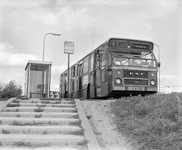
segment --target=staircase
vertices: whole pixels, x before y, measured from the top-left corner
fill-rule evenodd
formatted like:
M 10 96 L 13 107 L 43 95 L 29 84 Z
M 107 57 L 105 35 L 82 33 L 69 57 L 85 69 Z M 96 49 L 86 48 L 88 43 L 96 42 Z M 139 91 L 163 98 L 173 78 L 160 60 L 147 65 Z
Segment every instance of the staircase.
M 0 148 L 7 149 L 15 149 L 22 148 L 53 149 L 88 150 L 88 145 L 87 147 L 88 140 L 86 140 L 84 134 L 84 130 L 81 124 L 81 122 L 75 102 L 75 100 L 56 99 L 50 100 L 40 100 L 33 98 L 35 99 L 23 100 L 15 99 L 10 103 L 8 103 L 6 107 L 0 113 Z

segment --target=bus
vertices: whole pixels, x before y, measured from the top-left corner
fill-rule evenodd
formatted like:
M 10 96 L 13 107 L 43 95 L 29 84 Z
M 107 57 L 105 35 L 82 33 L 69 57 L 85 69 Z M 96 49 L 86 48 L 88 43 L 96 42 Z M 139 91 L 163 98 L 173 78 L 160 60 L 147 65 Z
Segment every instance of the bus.
M 154 43 L 147 41 L 135 40 L 131 39 L 115 38 L 111 38 L 105 42 L 98 47 L 69 68 L 69 70 L 64 71 L 60 76 L 60 81 L 59 85 L 60 95 L 61 98 L 65 97 L 74 98 L 83 98 L 88 99 L 99 98 L 118 97 L 130 95 L 141 95 L 152 94 L 157 93 L 158 89 L 158 67 L 160 67 L 160 63 L 158 63 L 153 51 L 154 49 Z M 68 71 L 69 73 L 69 80 L 68 77 Z M 68 84 L 68 79 L 69 81 L 69 87 Z

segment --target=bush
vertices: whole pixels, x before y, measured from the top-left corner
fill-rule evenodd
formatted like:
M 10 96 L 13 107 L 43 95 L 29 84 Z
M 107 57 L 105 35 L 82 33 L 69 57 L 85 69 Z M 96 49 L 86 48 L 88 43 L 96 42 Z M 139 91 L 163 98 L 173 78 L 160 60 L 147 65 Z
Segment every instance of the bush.
M 12 97 L 17 97 L 21 96 L 22 92 L 22 88 L 20 84 L 19 86 L 14 80 L 12 81 L 11 81 L 7 84 L 6 84 L 3 86 L 2 82 L 0 85 L 0 98 L 4 99 L 8 99 Z

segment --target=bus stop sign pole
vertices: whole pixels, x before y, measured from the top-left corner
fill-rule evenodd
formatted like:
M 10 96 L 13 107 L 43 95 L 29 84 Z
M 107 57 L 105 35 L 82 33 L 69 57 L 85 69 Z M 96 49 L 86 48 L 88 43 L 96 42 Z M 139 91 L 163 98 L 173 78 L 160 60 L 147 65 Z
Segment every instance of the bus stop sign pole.
M 70 69 L 69 71 L 70 65 L 70 54 L 74 54 L 74 42 L 70 41 L 65 41 L 64 44 L 64 53 L 67 54 L 68 54 L 68 76 L 67 74 L 68 80 L 68 92 L 67 90 L 68 95 L 67 95 L 69 99 L 70 95 L 70 85 L 69 87 L 70 83 L 69 79 L 70 77 L 69 78 L 70 74 Z

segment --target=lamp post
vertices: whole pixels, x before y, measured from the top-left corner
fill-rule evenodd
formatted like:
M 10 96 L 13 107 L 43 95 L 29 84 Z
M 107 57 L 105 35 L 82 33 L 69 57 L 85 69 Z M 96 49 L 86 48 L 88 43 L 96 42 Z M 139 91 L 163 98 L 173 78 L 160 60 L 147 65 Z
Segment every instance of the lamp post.
M 44 61 L 44 57 L 45 49 L 45 39 L 48 34 L 50 34 L 56 36 L 61 36 L 61 34 L 50 33 L 46 33 L 44 36 L 43 49 L 43 54 L 42 61 Z

